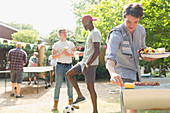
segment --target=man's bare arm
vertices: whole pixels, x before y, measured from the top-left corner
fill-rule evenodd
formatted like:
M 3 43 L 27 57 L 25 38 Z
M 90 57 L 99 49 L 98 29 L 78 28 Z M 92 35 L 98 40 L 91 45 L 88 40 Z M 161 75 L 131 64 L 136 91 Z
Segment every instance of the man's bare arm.
M 75 57 L 74 56 L 75 48 L 73 48 L 72 47 L 71 52 L 70 54 L 67 50 L 65 54 L 67 56 Z
M 151 61 L 159 59 L 160 58 L 153 58 L 145 57 L 141 57 L 141 59 L 148 62 Z
M 120 75 L 117 74 L 115 70 L 115 62 L 111 59 L 107 59 L 106 63 L 106 67 L 108 70 L 110 74 L 111 78 L 110 79 L 111 83 L 113 83 L 120 86 L 121 87 L 125 86 L 124 85 L 122 80 L 120 76 Z
M 53 48 L 52 51 L 52 58 L 54 59 L 58 58 L 63 54 L 64 54 L 65 51 L 64 51 L 61 53 L 59 55 L 57 50 Z
M 93 43 L 94 45 L 95 50 L 90 60 L 87 64 L 89 66 L 93 63 L 98 56 L 100 52 L 100 43 L 99 42 L 95 42 Z

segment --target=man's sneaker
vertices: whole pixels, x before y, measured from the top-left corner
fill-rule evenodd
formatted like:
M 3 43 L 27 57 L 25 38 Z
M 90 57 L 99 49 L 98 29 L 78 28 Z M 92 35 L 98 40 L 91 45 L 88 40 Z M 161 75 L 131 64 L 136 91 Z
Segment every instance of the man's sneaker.
M 72 105 L 84 102 L 87 100 L 83 97 L 81 98 L 77 98 L 76 101 L 75 101 L 72 103 L 70 104 Z
M 34 85 L 37 85 L 37 83 L 38 82 L 34 81 Z
M 14 93 L 11 93 L 10 96 L 13 97 L 14 95 Z
M 16 98 L 23 98 L 24 96 L 20 94 L 19 96 L 16 96 Z
M 32 84 L 31 83 L 31 81 L 29 81 L 28 85 Z

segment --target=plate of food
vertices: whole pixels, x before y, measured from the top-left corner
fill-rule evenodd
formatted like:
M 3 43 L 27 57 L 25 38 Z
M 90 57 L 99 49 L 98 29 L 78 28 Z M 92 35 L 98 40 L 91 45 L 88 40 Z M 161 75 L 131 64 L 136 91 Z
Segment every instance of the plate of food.
M 138 53 L 143 57 L 154 58 L 164 58 L 169 56 L 170 54 L 170 52 L 165 52 L 165 48 L 160 48 L 154 49 L 151 47 L 147 47 L 143 48 L 142 47 L 139 51 L 138 49 Z
M 164 58 L 169 56 L 170 54 L 170 52 L 166 52 L 164 53 L 151 54 L 141 54 L 142 57 L 157 58 Z

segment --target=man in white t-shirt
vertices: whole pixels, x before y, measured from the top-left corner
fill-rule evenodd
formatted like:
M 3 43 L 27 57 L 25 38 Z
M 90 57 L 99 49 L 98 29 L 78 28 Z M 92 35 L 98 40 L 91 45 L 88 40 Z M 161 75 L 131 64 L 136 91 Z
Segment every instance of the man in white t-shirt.
M 88 90 L 90 94 L 93 106 L 93 113 L 98 113 L 97 106 L 97 97 L 96 92 L 94 88 L 95 75 L 96 69 L 98 65 L 99 61 L 98 56 L 100 52 L 100 47 L 101 41 L 102 39 L 101 34 L 99 30 L 95 28 L 92 22 L 92 21 L 96 21 L 98 19 L 93 19 L 92 16 L 88 15 L 84 15 L 86 16 L 83 16 L 82 21 L 83 25 L 86 30 L 89 30 L 89 34 L 86 41 L 85 49 L 82 61 L 77 64 L 68 71 L 66 75 L 69 80 L 75 89 L 77 93 L 78 97 L 72 104 L 72 105 L 85 101 L 85 97 L 82 94 L 77 83 L 77 82 L 74 77 L 75 75 L 83 73 L 84 74 L 88 89 Z
M 60 89 L 62 85 L 63 79 L 64 77 L 67 85 L 67 92 L 69 100 L 69 104 L 71 104 L 73 101 L 73 88 L 70 82 L 67 78 L 65 74 L 72 66 L 72 57 L 74 56 L 75 46 L 73 42 L 69 41 L 66 40 L 67 36 L 67 32 L 66 29 L 60 29 L 59 31 L 59 35 L 61 39 L 58 42 L 54 43 L 52 51 L 52 59 L 56 59 L 57 60 L 56 69 L 55 78 L 55 82 L 54 99 L 54 105 L 52 111 L 58 110 L 58 106 L 60 90 Z

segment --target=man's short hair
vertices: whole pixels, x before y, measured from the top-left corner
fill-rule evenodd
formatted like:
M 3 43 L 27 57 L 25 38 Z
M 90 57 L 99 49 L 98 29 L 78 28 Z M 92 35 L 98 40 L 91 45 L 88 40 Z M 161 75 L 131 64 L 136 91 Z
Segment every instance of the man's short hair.
M 17 42 L 16 47 L 18 48 L 22 47 L 22 43 L 21 42 Z
M 126 15 L 132 15 L 133 17 L 140 18 L 143 16 L 143 8 L 141 4 L 139 3 L 131 3 L 127 5 L 126 5 L 123 12 L 123 17 L 126 18 Z
M 68 31 L 65 29 L 59 29 L 58 33 L 61 33 L 63 31 Z

